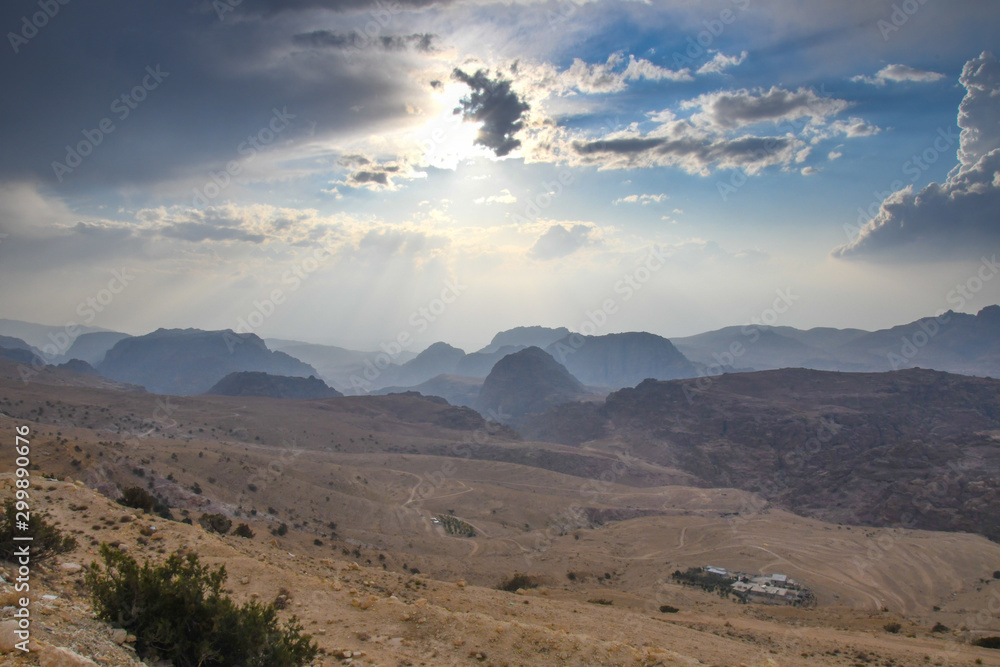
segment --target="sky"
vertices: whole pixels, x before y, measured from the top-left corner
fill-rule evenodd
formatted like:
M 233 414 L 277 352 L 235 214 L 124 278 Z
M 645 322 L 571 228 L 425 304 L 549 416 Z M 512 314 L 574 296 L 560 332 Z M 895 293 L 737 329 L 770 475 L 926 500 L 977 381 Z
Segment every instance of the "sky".
M 0 7 L 0 77 L 0 316 L 59 326 L 81 324 L 140 334 L 160 328 L 220 328 L 367 350 L 405 340 L 413 352 L 441 339 L 469 351 L 485 346 L 496 332 L 521 325 L 561 326 L 596 334 L 643 330 L 670 337 L 756 322 L 799 327 L 882 328 L 951 310 L 974 313 L 1000 298 L 1000 108 L 1000 3 L 984 0 L 676 0 L 513 0 L 130 0 L 9 0 Z

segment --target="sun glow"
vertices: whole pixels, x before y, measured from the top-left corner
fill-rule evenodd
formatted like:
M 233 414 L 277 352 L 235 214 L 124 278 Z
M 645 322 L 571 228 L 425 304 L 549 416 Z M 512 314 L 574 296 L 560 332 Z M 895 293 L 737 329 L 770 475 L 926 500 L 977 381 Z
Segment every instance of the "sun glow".
M 461 162 L 478 158 L 492 158 L 493 154 L 488 149 L 474 143 L 482 123 L 464 122 L 461 115 L 453 112 L 459 105 L 459 101 L 468 91 L 468 86 L 456 83 L 448 83 L 440 94 L 441 110 L 413 135 L 421 148 L 424 165 L 445 169 L 455 170 Z

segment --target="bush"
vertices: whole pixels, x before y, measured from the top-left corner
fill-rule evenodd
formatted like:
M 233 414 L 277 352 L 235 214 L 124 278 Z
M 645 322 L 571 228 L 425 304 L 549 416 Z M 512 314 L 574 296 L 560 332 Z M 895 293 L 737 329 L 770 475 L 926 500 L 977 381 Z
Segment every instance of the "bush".
M 214 532 L 224 536 L 230 529 L 233 523 L 229 518 L 222 514 L 203 514 L 199 520 L 199 524 L 209 532 Z
M 184 559 L 175 554 L 160 565 L 146 563 L 141 566 L 130 556 L 104 544 L 101 548 L 104 571 L 95 562 L 85 576 L 97 617 L 136 635 L 135 649 L 139 656 L 148 660 L 168 660 L 178 667 L 203 667 L 256 666 L 292 667 L 309 663 L 319 650 L 294 617 L 280 628 L 274 606 L 250 602 L 239 607 L 221 591 L 227 575 L 223 566 L 214 571 L 199 564 L 197 556 L 191 553 Z
M 934 626 L 932 627 L 931 632 L 936 633 L 949 632 L 949 628 L 940 622 L 936 622 Z
M 613 605 L 613 601 L 609 599 L 603 598 L 596 598 L 592 599 L 588 599 L 588 603 L 609 606 Z
M 165 519 L 173 520 L 173 516 L 168 505 L 160 500 L 141 487 L 137 486 L 132 486 L 123 490 L 122 496 L 117 502 L 124 506 L 142 510 L 147 513 L 151 514 L 155 514 Z
M 76 548 L 77 542 L 72 536 L 63 536 L 58 529 L 46 522 L 44 516 L 35 512 L 29 513 L 27 530 L 17 530 L 17 508 L 14 500 L 10 499 L 4 502 L 0 524 L 0 559 L 9 561 L 13 559 L 17 550 L 25 545 L 29 545 L 32 562 L 43 561 L 55 555 L 71 551 Z M 14 541 L 15 535 L 20 536 L 28 535 L 33 537 L 32 542 Z
M 998 570 L 993 572 L 993 579 L 1000 579 L 1000 570 Z
M 901 624 L 897 622 L 891 622 L 884 625 L 884 630 L 889 633 L 896 634 L 901 630 Z
M 240 523 L 234 531 L 233 534 L 239 537 L 249 539 L 253 538 L 255 534 L 249 526 L 245 523 Z
M 991 649 L 1000 649 L 1000 637 L 996 636 L 989 636 L 987 637 L 982 637 L 973 641 L 973 645 L 980 647 Z
M 669 605 L 661 605 L 658 610 L 663 613 L 678 613 L 679 609 L 673 606 Z
M 276 536 L 284 536 L 288 531 L 288 527 L 286 523 L 282 523 L 276 528 L 271 530 L 272 534 Z
M 530 576 L 516 571 L 512 576 L 498 584 L 497 590 L 509 592 L 515 592 L 520 589 L 538 588 L 538 584 Z

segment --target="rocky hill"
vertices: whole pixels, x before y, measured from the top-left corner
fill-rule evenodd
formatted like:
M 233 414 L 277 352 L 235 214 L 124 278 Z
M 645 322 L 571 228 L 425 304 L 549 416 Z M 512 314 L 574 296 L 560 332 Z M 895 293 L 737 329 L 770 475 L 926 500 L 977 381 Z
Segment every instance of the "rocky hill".
M 477 399 L 475 408 L 495 421 L 514 423 L 527 414 L 543 412 L 546 408 L 566 402 L 578 400 L 588 393 L 584 386 L 563 366 L 544 351 L 537 347 L 529 347 L 505 357 L 498 362 L 484 382 Z
M 845 373 L 790 369 L 667 382 L 651 381 L 609 395 L 604 404 L 574 404 L 558 406 L 521 424 L 520 432 L 528 438 L 555 440 L 570 444 L 612 442 L 629 448 L 632 455 L 649 462 L 678 468 L 715 487 L 729 486 L 753 491 L 792 511 L 834 522 L 976 532 L 1000 541 L 1000 482 L 994 472 L 1000 468 L 1000 381 L 917 369 L 885 373 Z
M 617 389 L 634 386 L 648 378 L 664 380 L 692 377 L 697 374 L 694 366 L 667 339 L 646 332 L 631 332 L 598 336 L 585 336 L 574 334 L 563 338 L 547 347 L 546 351 L 567 368 L 574 376 L 587 385 Z
M 312 367 L 284 353 L 270 351 L 256 334 L 237 334 L 230 330 L 218 331 L 160 329 L 150 334 L 121 340 L 108 351 L 104 360 L 97 368 L 104 377 L 121 382 L 139 385 L 154 393 L 184 395 L 204 393 L 229 373 L 239 371 L 258 371 L 283 376 L 306 377 L 318 375 Z
M 313 376 L 306 378 L 271 375 L 267 373 L 250 371 L 242 371 L 229 374 L 204 393 L 212 395 L 280 398 L 297 399 L 317 399 L 342 397 L 343 394 L 331 388 L 323 381 Z

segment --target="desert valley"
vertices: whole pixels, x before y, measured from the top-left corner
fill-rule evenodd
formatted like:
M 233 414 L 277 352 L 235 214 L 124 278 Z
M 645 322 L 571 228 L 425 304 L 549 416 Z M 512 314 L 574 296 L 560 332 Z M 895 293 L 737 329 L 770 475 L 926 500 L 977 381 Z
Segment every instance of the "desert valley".
M 585 339 L 561 363 L 537 345 L 568 334 L 536 327 L 499 333 L 495 363 L 484 379 L 452 372 L 474 355 L 440 355 L 442 344 L 386 370 L 386 385 L 405 377 L 414 385 L 342 395 L 337 379 L 365 373 L 365 355 L 325 373 L 246 334 L 165 330 L 139 338 L 93 332 L 76 339 L 88 358 L 45 365 L 44 340 L 54 331 L 22 324 L 37 340 L 4 348 L 0 369 L 0 422 L 6 432 L 30 428 L 32 485 L 37 505 L 77 546 L 35 573 L 35 643 L 72 649 L 105 665 L 139 664 L 131 645 L 93 617 L 83 575 L 104 543 L 154 563 L 175 552 L 195 552 L 209 564 L 224 564 L 235 600 L 281 601 L 317 642 L 323 664 L 540 664 L 545 664 L 837 665 L 1000 664 L 1000 654 L 971 644 L 1000 633 L 1000 559 L 997 467 L 1000 463 L 1000 380 L 919 368 L 860 372 L 792 368 L 709 373 L 709 364 L 683 356 L 670 341 L 647 334 Z M 991 307 L 973 319 L 959 321 L 927 347 L 927 360 L 988 357 L 1000 341 Z M 158 507 L 131 508 L 123 490 L 145 488 Z M 976 325 L 978 349 L 967 344 L 959 325 Z M 312 354 L 347 355 L 347 350 L 311 348 Z M 2 482 L 13 492 L 12 458 Z M 745 583 L 712 572 L 743 573 Z M 4 575 L 10 600 L 15 570 Z M 453 402 L 426 390 L 437 385 Z

